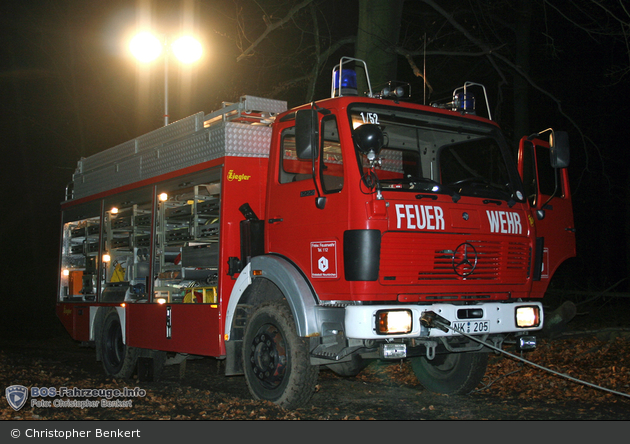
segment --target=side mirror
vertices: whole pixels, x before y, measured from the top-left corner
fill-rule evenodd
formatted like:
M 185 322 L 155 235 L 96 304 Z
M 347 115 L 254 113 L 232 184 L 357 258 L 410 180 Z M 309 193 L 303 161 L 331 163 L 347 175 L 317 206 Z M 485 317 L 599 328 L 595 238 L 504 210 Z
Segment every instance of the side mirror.
M 568 133 L 564 131 L 552 131 L 552 132 L 549 138 L 550 150 L 550 158 L 551 168 L 560 169 L 568 167 L 570 158 L 569 145 Z
M 298 159 L 303 160 L 316 159 L 318 152 L 318 117 L 317 110 L 313 109 L 309 109 L 305 110 L 300 110 L 296 112 L 296 126 L 295 130 L 296 144 L 296 152 Z
M 355 129 L 353 135 L 355 145 L 362 154 L 366 155 L 369 160 L 372 160 L 376 158 L 385 144 L 384 136 L 383 132 L 379 126 L 375 124 L 364 124 Z

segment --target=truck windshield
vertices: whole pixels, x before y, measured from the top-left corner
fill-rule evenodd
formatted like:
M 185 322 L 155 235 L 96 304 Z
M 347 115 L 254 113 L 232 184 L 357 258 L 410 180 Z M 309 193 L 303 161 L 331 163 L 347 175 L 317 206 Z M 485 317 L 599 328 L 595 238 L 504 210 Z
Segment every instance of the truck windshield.
M 378 124 L 385 134 L 385 144 L 373 169 L 382 190 L 438 193 L 462 196 L 473 196 L 504 200 L 523 200 L 514 195 L 523 196 L 520 192 L 514 193 L 520 185 L 512 163 L 506 161 L 508 154 L 506 145 L 500 132 L 495 126 L 461 118 L 372 104 L 358 103 L 349 107 L 349 115 L 353 130 L 366 123 Z M 365 155 L 357 154 L 359 165 L 365 175 L 369 173 L 370 163 Z

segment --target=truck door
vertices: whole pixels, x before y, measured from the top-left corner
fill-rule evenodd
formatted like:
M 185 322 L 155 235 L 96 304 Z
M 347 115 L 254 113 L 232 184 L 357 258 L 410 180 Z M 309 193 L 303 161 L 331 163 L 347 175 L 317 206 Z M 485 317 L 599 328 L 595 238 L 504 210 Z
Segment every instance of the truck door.
M 317 288 L 318 294 L 338 292 L 340 288 L 334 284 L 342 278 L 343 234 L 347 227 L 347 186 L 344 182 L 344 164 L 336 118 L 334 113 L 312 119 L 314 128 L 318 128 L 317 147 L 314 153 L 305 158 L 296 151 L 296 133 L 295 120 L 280 127 L 280 137 L 275 140 L 273 160 L 269 182 L 267 206 L 267 247 L 269 252 L 281 254 L 294 262 Z
M 523 180 L 525 192 L 529 203 L 530 219 L 535 226 L 537 239 L 533 289 L 533 296 L 542 297 L 547 288 L 549 281 L 560 264 L 567 259 L 576 255 L 575 236 L 575 230 L 567 168 L 552 167 L 552 160 L 548 143 L 538 139 L 530 140 L 522 138 L 519 149 L 519 172 Z

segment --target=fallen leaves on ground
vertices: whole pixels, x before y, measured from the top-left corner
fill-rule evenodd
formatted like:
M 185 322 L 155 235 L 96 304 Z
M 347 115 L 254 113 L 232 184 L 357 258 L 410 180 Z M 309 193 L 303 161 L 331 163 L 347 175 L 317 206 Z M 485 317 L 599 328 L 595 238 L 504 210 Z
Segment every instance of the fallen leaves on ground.
M 27 349 L 16 348 L 10 352 L 0 351 L 0 382 L 5 388 L 14 384 L 35 387 L 119 389 L 139 386 L 146 389 L 146 397 L 132 398 L 131 408 L 42 408 L 28 404 L 16 412 L 4 399 L 0 406 L 0 419 L 93 420 L 145 419 L 158 420 L 286 420 L 315 419 L 354 420 L 384 419 L 387 408 L 388 388 L 414 389 L 410 393 L 425 394 L 417 380 L 408 361 L 390 363 L 374 362 L 355 378 L 342 378 L 329 371 L 321 371 L 318 394 L 323 397 L 329 385 L 349 383 L 354 387 L 347 397 L 363 396 L 363 407 L 354 409 L 355 404 L 312 406 L 295 410 L 285 410 L 271 403 L 250 399 L 242 381 L 234 382 L 217 371 L 219 367 L 208 363 L 189 363 L 187 371 L 192 379 L 180 380 L 175 375 L 162 382 L 144 384 L 138 381 L 121 381 L 105 377 L 94 359 L 93 351 L 50 350 L 46 353 L 41 343 Z M 562 416 L 562 407 L 574 402 L 584 404 L 584 410 L 593 409 L 601 403 L 621 406 L 626 415 L 630 410 L 630 400 L 622 395 L 611 393 L 553 374 L 506 356 L 492 353 L 483 382 L 469 398 L 507 405 L 519 403 L 521 416 L 536 409 L 523 401 L 541 400 L 547 408 L 555 407 Z M 522 354 L 523 358 L 573 378 L 625 394 L 630 394 L 630 337 L 616 334 L 598 335 L 594 334 L 539 341 L 538 349 Z M 476 419 L 478 414 L 460 408 L 462 402 L 454 402 L 450 411 L 444 411 L 444 406 L 434 407 L 434 402 L 422 404 L 412 398 L 391 401 L 417 412 L 441 419 Z M 208 387 L 210 377 L 215 378 L 214 387 Z M 437 402 L 446 397 L 431 398 Z
M 505 345 L 504 350 L 512 354 L 558 373 L 554 374 L 509 356 L 495 352 L 490 356 L 487 370 L 481 385 L 473 392 L 508 398 L 539 399 L 548 401 L 556 399 L 564 401 L 569 400 L 592 402 L 614 402 L 620 399 L 630 400 L 630 335 L 626 334 L 617 335 L 613 331 L 603 334 L 590 336 L 564 337 L 554 340 L 541 340 L 534 351 L 519 353 Z M 411 387 L 419 386 L 409 362 L 405 361 L 397 365 L 388 365 L 386 372 L 391 378 Z M 358 376 L 370 380 L 375 376 L 373 371 L 367 371 Z M 610 391 L 627 395 L 626 397 Z
M 543 342 L 533 351 L 522 354 L 522 357 L 539 365 L 552 370 L 558 374 L 548 372 L 511 358 L 492 357 L 484 379 L 485 391 L 499 396 L 551 400 L 572 400 L 593 403 L 615 401 L 630 398 L 630 340 L 622 337 L 611 337 L 607 339 L 600 339 L 596 337 L 577 337 Z

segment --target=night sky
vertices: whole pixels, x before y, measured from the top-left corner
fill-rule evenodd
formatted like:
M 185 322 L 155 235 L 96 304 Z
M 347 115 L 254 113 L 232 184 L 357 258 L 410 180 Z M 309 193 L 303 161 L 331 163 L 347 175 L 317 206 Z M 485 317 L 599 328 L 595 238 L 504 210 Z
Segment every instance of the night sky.
M 169 113 L 171 122 L 201 111 L 210 112 L 220 107 L 222 101 L 235 101 L 243 94 L 266 96 L 276 85 L 302 74 L 308 61 L 299 40 L 305 35 L 299 21 L 270 36 L 254 57 L 239 63 L 235 12 L 241 5 L 249 37 L 255 39 L 265 27 L 254 1 L 84 1 L 80 0 L 34 1 L 4 1 L 0 7 L 0 61 L 2 182 L 1 257 L 2 276 L 0 321 L 3 335 L 48 335 L 61 329 L 54 316 L 59 240 L 60 204 L 78 160 L 152 130 L 163 125 L 164 97 L 164 72 L 161 62 L 142 68 L 129 55 L 126 44 L 138 22 L 149 21 L 159 32 L 174 34 L 188 22 L 205 47 L 203 60 L 188 70 L 172 64 L 169 73 Z M 627 277 L 630 273 L 628 161 L 630 76 L 609 76 L 612 69 L 630 67 L 628 51 L 616 37 L 588 34 L 567 22 L 552 9 L 536 0 L 533 34 L 531 77 L 559 100 L 568 120 L 548 96 L 531 87 L 530 106 L 531 133 L 551 127 L 569 131 L 572 145 L 571 177 L 579 253 L 561 273 L 557 285 L 581 289 L 603 289 Z M 476 58 L 427 58 L 427 71 L 438 93 L 447 93 L 465 80 L 488 82 L 491 100 L 497 100 L 495 73 Z M 357 1 L 338 2 L 330 0 L 316 2 L 327 27 L 327 38 L 331 41 L 356 32 Z M 432 14 L 421 14 L 426 5 L 407 0 L 405 18 L 417 17 L 416 26 L 429 24 Z M 289 101 L 289 106 L 299 105 L 305 98 L 304 89 L 282 90 L 275 98 Z M 325 98 L 330 88 L 329 68 L 325 68 L 318 83 L 317 98 Z M 401 31 L 401 40 L 406 42 L 422 34 L 408 19 Z M 417 83 L 403 57 L 399 59 L 399 78 Z M 343 55 L 354 56 L 349 45 L 330 58 L 330 67 Z M 505 127 L 509 129 L 509 86 L 504 97 Z M 623 281 L 615 290 L 628 291 L 629 282 Z M 630 17 L 618 16 L 628 24 Z M 590 1 L 577 2 L 592 7 Z M 415 49 L 423 46 L 416 40 Z

